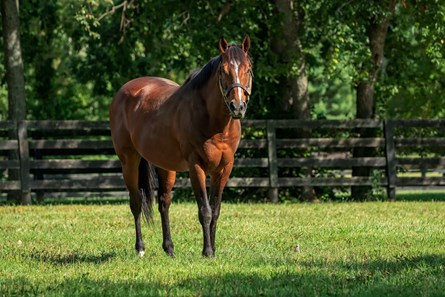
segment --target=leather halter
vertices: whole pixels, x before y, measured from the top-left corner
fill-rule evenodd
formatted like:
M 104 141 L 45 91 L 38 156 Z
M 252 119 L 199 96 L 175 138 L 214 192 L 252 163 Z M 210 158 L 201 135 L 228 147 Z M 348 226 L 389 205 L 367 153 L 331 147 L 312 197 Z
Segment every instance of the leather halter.
M 252 83 L 253 73 L 251 68 L 250 67 L 248 71 L 250 76 L 248 86 L 244 86 L 243 84 L 239 83 L 233 83 L 225 90 L 224 90 L 222 82 L 223 71 L 222 67 L 222 63 L 221 62 L 219 66 L 218 81 L 219 87 L 225 103 L 227 106 L 230 113 L 229 99 L 228 97 L 231 91 L 235 88 L 240 88 L 244 90 L 247 95 L 246 98 L 247 96 L 246 104 L 248 103 L 251 93 Z

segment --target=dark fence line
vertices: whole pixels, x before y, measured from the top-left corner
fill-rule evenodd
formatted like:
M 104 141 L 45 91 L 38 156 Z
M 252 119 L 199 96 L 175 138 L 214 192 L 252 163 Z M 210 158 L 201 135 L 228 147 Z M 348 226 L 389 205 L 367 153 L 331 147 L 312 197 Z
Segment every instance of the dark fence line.
M 243 125 L 243 135 L 235 161 L 235 167 L 227 187 L 256 187 L 269 189 L 270 200 L 278 200 L 278 189 L 289 187 L 336 187 L 369 186 L 376 188 L 386 188 L 388 199 L 396 199 L 396 188 L 410 186 L 445 186 L 443 172 L 445 165 L 445 120 L 316 120 L 312 121 L 292 120 L 244 120 Z M 72 195 L 76 193 L 92 193 L 99 196 L 114 192 L 124 192 L 125 188 L 121 174 L 120 162 L 115 155 L 110 136 L 108 122 L 74 121 L 23 121 L 19 122 L 3 121 L 0 125 L 0 192 L 4 194 L 10 191 L 20 191 L 23 204 L 31 203 L 31 195 L 43 198 L 49 194 Z M 373 148 L 375 152 L 370 156 L 354 158 L 351 151 L 356 147 Z M 372 176 L 351 176 L 352 168 L 362 166 L 374 169 Z M 190 183 L 186 175 L 179 175 L 175 187 L 189 187 Z M 361 139 L 360 131 L 373 128 L 375 137 Z M 299 138 L 303 129 L 312 138 Z

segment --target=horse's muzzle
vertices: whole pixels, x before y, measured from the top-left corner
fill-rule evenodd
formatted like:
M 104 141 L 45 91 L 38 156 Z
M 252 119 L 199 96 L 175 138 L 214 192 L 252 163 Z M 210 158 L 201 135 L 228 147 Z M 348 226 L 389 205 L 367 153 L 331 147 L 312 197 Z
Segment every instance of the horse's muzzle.
M 243 118 L 247 109 L 247 103 L 243 101 L 235 102 L 237 101 L 233 100 L 229 103 L 229 110 L 232 118 L 236 119 L 240 119 Z

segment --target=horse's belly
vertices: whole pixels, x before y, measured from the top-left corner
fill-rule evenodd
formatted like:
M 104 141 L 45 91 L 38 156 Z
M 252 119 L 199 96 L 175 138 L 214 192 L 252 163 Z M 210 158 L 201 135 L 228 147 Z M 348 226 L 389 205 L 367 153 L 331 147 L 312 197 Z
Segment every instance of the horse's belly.
M 162 168 L 166 170 L 175 171 L 188 171 L 188 163 L 182 155 L 180 150 L 174 145 L 161 140 L 156 141 L 148 141 L 143 145 L 141 147 L 139 151 L 142 157 L 151 163 L 158 167 Z
M 162 168 L 166 170 L 180 172 L 188 171 L 189 169 L 188 163 L 183 159 L 173 159 L 173 158 L 168 160 L 155 158 L 151 158 L 153 159 L 149 160 L 151 163 L 158 167 Z

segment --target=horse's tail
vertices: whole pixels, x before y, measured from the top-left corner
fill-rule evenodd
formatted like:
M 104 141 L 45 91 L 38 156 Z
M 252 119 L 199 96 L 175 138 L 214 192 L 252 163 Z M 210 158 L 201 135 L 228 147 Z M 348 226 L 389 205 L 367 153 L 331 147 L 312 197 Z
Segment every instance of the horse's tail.
M 138 185 L 141 201 L 142 211 L 146 220 L 148 224 L 153 224 L 153 205 L 155 197 L 154 188 L 155 190 L 154 179 L 154 169 L 152 164 L 151 164 L 143 158 L 141 158 L 138 169 Z

